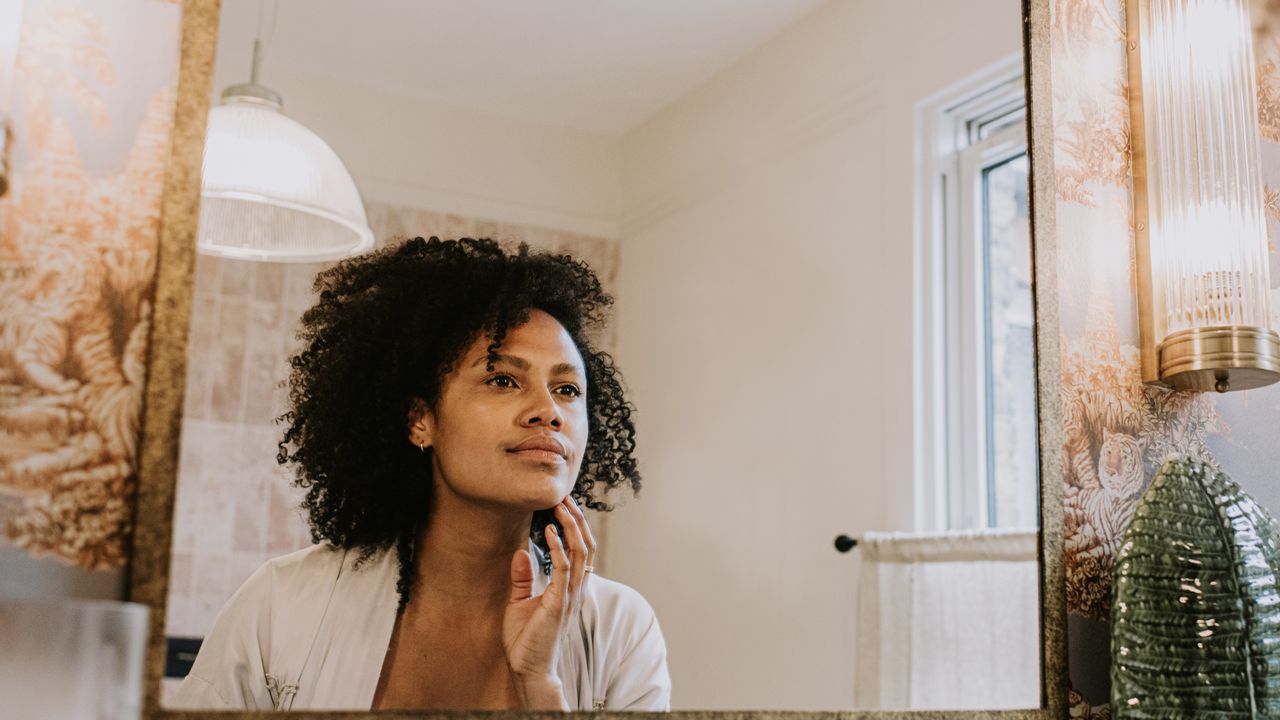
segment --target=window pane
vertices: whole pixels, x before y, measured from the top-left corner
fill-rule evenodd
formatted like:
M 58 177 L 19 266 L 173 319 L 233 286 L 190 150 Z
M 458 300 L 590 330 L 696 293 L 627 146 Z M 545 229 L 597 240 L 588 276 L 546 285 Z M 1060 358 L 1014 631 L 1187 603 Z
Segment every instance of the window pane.
M 987 353 L 986 382 L 988 524 L 993 527 L 1035 527 L 1038 523 L 1038 501 L 1034 351 L 1028 199 L 1028 157 L 1024 154 L 983 170 L 983 220 L 985 252 Z
M 986 139 L 1007 128 L 1015 125 L 1020 126 L 1025 125 L 1025 105 L 1020 98 L 1016 102 L 996 110 L 983 117 L 971 121 L 969 130 L 970 142 L 976 143 Z

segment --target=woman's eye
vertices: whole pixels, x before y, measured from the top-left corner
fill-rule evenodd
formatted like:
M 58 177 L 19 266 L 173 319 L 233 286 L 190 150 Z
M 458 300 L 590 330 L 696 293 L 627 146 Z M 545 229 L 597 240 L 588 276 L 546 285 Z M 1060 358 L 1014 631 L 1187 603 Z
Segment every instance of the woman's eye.
M 492 385 L 496 387 L 507 389 L 516 387 L 515 379 L 508 375 L 497 375 L 486 380 L 486 384 Z
M 576 385 L 564 385 L 556 388 L 556 392 L 563 395 L 576 398 L 582 396 L 582 391 Z

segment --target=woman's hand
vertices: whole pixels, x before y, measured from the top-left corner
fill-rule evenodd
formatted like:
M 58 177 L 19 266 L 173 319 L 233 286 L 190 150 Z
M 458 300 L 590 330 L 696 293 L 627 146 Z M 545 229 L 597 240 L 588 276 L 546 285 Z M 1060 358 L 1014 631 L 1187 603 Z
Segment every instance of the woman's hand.
M 535 598 L 532 594 L 534 569 L 528 550 L 521 549 L 514 554 L 511 567 L 512 593 L 503 619 L 503 642 L 508 664 L 517 681 L 526 709 L 569 710 L 562 695 L 557 670 L 561 640 L 577 617 L 582 587 L 587 575 L 586 568 L 594 562 L 596 544 L 583 513 L 570 496 L 555 507 L 555 514 L 564 530 L 565 538 L 561 539 L 550 524 L 543 531 L 550 549 L 553 569 L 551 580 L 543 593 Z

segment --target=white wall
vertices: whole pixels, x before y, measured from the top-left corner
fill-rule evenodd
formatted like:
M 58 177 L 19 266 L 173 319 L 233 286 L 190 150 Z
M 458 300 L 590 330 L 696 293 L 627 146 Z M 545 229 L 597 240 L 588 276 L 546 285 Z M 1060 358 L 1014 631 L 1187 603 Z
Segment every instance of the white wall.
M 624 138 L 621 287 L 618 309 L 620 360 L 638 408 L 639 450 L 645 485 L 640 498 L 610 519 L 609 574 L 638 588 L 654 604 L 668 640 L 676 706 L 682 709 L 848 708 L 852 702 L 856 556 L 836 553 L 831 542 L 838 533 L 910 528 L 912 520 L 912 206 L 914 105 L 923 97 L 1021 49 L 1020 3 L 1016 0 L 837 2 L 825 6 Z

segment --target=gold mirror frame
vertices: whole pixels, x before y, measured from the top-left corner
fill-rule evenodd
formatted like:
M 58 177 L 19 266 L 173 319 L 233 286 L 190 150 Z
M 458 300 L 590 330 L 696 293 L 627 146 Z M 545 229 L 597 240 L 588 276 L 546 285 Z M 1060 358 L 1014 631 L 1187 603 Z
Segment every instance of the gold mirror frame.
M 219 15 L 219 0 L 183 0 L 178 94 L 172 143 L 162 205 L 154 314 L 140 447 L 135 528 L 127 582 L 129 599 L 151 607 L 151 627 L 144 680 L 144 717 L 159 720 L 233 720 L 274 717 L 274 713 L 164 710 L 158 705 L 165 663 L 165 617 L 186 368 L 187 342 L 192 303 L 203 139 L 210 104 Z M 624 720 L 646 715 L 691 720 L 744 720 L 748 718 L 872 720 L 876 718 L 1054 720 L 1067 715 L 1067 656 L 1062 494 L 1064 436 L 1060 400 L 1059 342 L 1053 139 L 1050 75 L 1050 3 L 1054 0 L 1023 0 L 1024 53 L 1031 180 L 1030 195 L 1034 275 L 1041 515 L 1041 708 L 1004 711 L 676 711 L 672 713 L 590 713 L 594 717 Z M 412 712 L 342 712 L 293 712 L 292 717 L 346 720 L 371 717 L 467 720 L 471 718 L 546 718 L 558 713 Z

